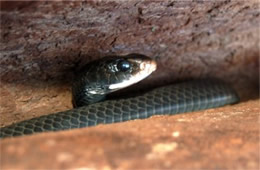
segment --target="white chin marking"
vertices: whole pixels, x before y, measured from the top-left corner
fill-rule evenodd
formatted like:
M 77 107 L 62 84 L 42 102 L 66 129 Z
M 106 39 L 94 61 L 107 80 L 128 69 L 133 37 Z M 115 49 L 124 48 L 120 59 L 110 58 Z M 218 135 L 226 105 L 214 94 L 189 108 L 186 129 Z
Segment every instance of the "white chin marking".
M 132 77 L 128 80 L 126 80 L 122 82 L 115 84 L 110 85 L 109 88 L 110 89 L 112 90 L 113 88 L 113 90 L 120 89 L 127 87 L 140 81 L 150 75 L 151 74 L 147 74 L 141 73 L 141 75 L 137 75 Z
M 149 76 L 152 72 L 156 70 L 156 63 L 154 62 L 150 63 L 144 63 L 140 65 L 140 69 L 141 71 L 137 73 L 138 74 L 132 76 L 129 80 L 126 80 L 122 82 L 110 85 L 109 88 L 110 89 L 114 91 L 127 87 L 133 84 L 137 83 L 142 80 Z

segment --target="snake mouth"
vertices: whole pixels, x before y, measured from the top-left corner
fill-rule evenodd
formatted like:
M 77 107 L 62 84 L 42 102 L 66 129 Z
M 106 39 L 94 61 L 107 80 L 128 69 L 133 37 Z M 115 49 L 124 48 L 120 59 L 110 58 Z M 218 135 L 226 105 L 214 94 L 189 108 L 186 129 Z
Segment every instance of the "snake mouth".
M 157 64 L 155 60 L 151 60 L 148 62 L 144 62 L 140 64 L 140 70 L 147 72 L 146 74 L 150 74 L 156 70 L 157 68 Z

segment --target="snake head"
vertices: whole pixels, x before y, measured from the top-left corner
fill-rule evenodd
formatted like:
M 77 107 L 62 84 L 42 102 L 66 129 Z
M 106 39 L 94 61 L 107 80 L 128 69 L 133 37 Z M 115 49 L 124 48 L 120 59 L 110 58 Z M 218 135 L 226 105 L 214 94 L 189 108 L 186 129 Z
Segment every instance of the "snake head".
M 79 106 L 85 105 L 93 103 L 100 101 L 104 99 L 106 95 L 113 92 L 127 87 L 139 82 L 149 76 L 152 72 L 156 70 L 157 63 L 152 59 L 146 56 L 139 54 L 130 54 L 125 56 L 112 56 L 104 57 L 98 60 L 89 63 L 80 70 L 73 84 L 72 90 L 73 96 L 74 105 L 78 107 Z
M 133 84 L 137 83 L 142 80 L 149 76 L 152 72 L 156 70 L 157 65 L 155 61 L 148 57 L 143 55 L 137 54 L 131 54 L 126 56 L 118 58 L 114 61 L 107 65 L 109 69 L 108 70 L 110 77 L 108 88 L 109 90 L 114 91 L 127 87 Z

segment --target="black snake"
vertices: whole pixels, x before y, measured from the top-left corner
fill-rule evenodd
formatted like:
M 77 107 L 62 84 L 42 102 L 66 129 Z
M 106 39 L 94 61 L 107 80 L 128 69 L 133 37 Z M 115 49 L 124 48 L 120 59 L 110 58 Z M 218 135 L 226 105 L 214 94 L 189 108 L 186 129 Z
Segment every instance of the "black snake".
M 151 74 L 156 68 L 156 62 L 145 56 L 138 54 L 131 54 L 126 56 L 117 56 L 105 57 L 99 60 L 94 61 L 88 64 L 80 70 L 76 78 L 73 82 L 72 90 L 73 96 L 73 103 L 77 108 L 70 110 L 51 114 L 23 121 L 0 129 L 0 138 L 7 137 L 18 136 L 48 131 L 55 131 L 93 126 L 100 124 L 105 124 L 126 121 L 136 119 L 143 119 L 155 115 L 168 115 L 204 109 L 217 107 L 238 102 L 239 98 L 235 91 L 228 85 L 218 80 L 194 80 L 158 88 L 148 92 L 143 95 L 135 97 L 131 97 L 126 99 L 110 100 L 103 101 L 107 94 L 131 85 L 138 82 Z

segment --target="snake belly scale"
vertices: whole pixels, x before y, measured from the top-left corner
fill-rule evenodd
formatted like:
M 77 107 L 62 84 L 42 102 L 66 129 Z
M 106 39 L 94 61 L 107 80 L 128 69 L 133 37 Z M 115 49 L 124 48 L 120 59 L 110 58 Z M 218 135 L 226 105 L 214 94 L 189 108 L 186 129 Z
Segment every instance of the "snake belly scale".
M 143 119 L 155 115 L 170 115 L 204 109 L 217 107 L 229 104 L 233 104 L 238 102 L 239 98 L 235 91 L 228 85 L 218 80 L 194 80 L 158 88 L 148 92 L 141 96 L 133 97 L 125 99 L 113 100 L 109 100 L 76 108 L 71 110 L 51 114 L 23 121 L 0 129 L 0 138 L 18 136 L 49 131 L 56 131 L 93 126 L 100 124 L 106 124 L 120 122 L 137 119 Z

